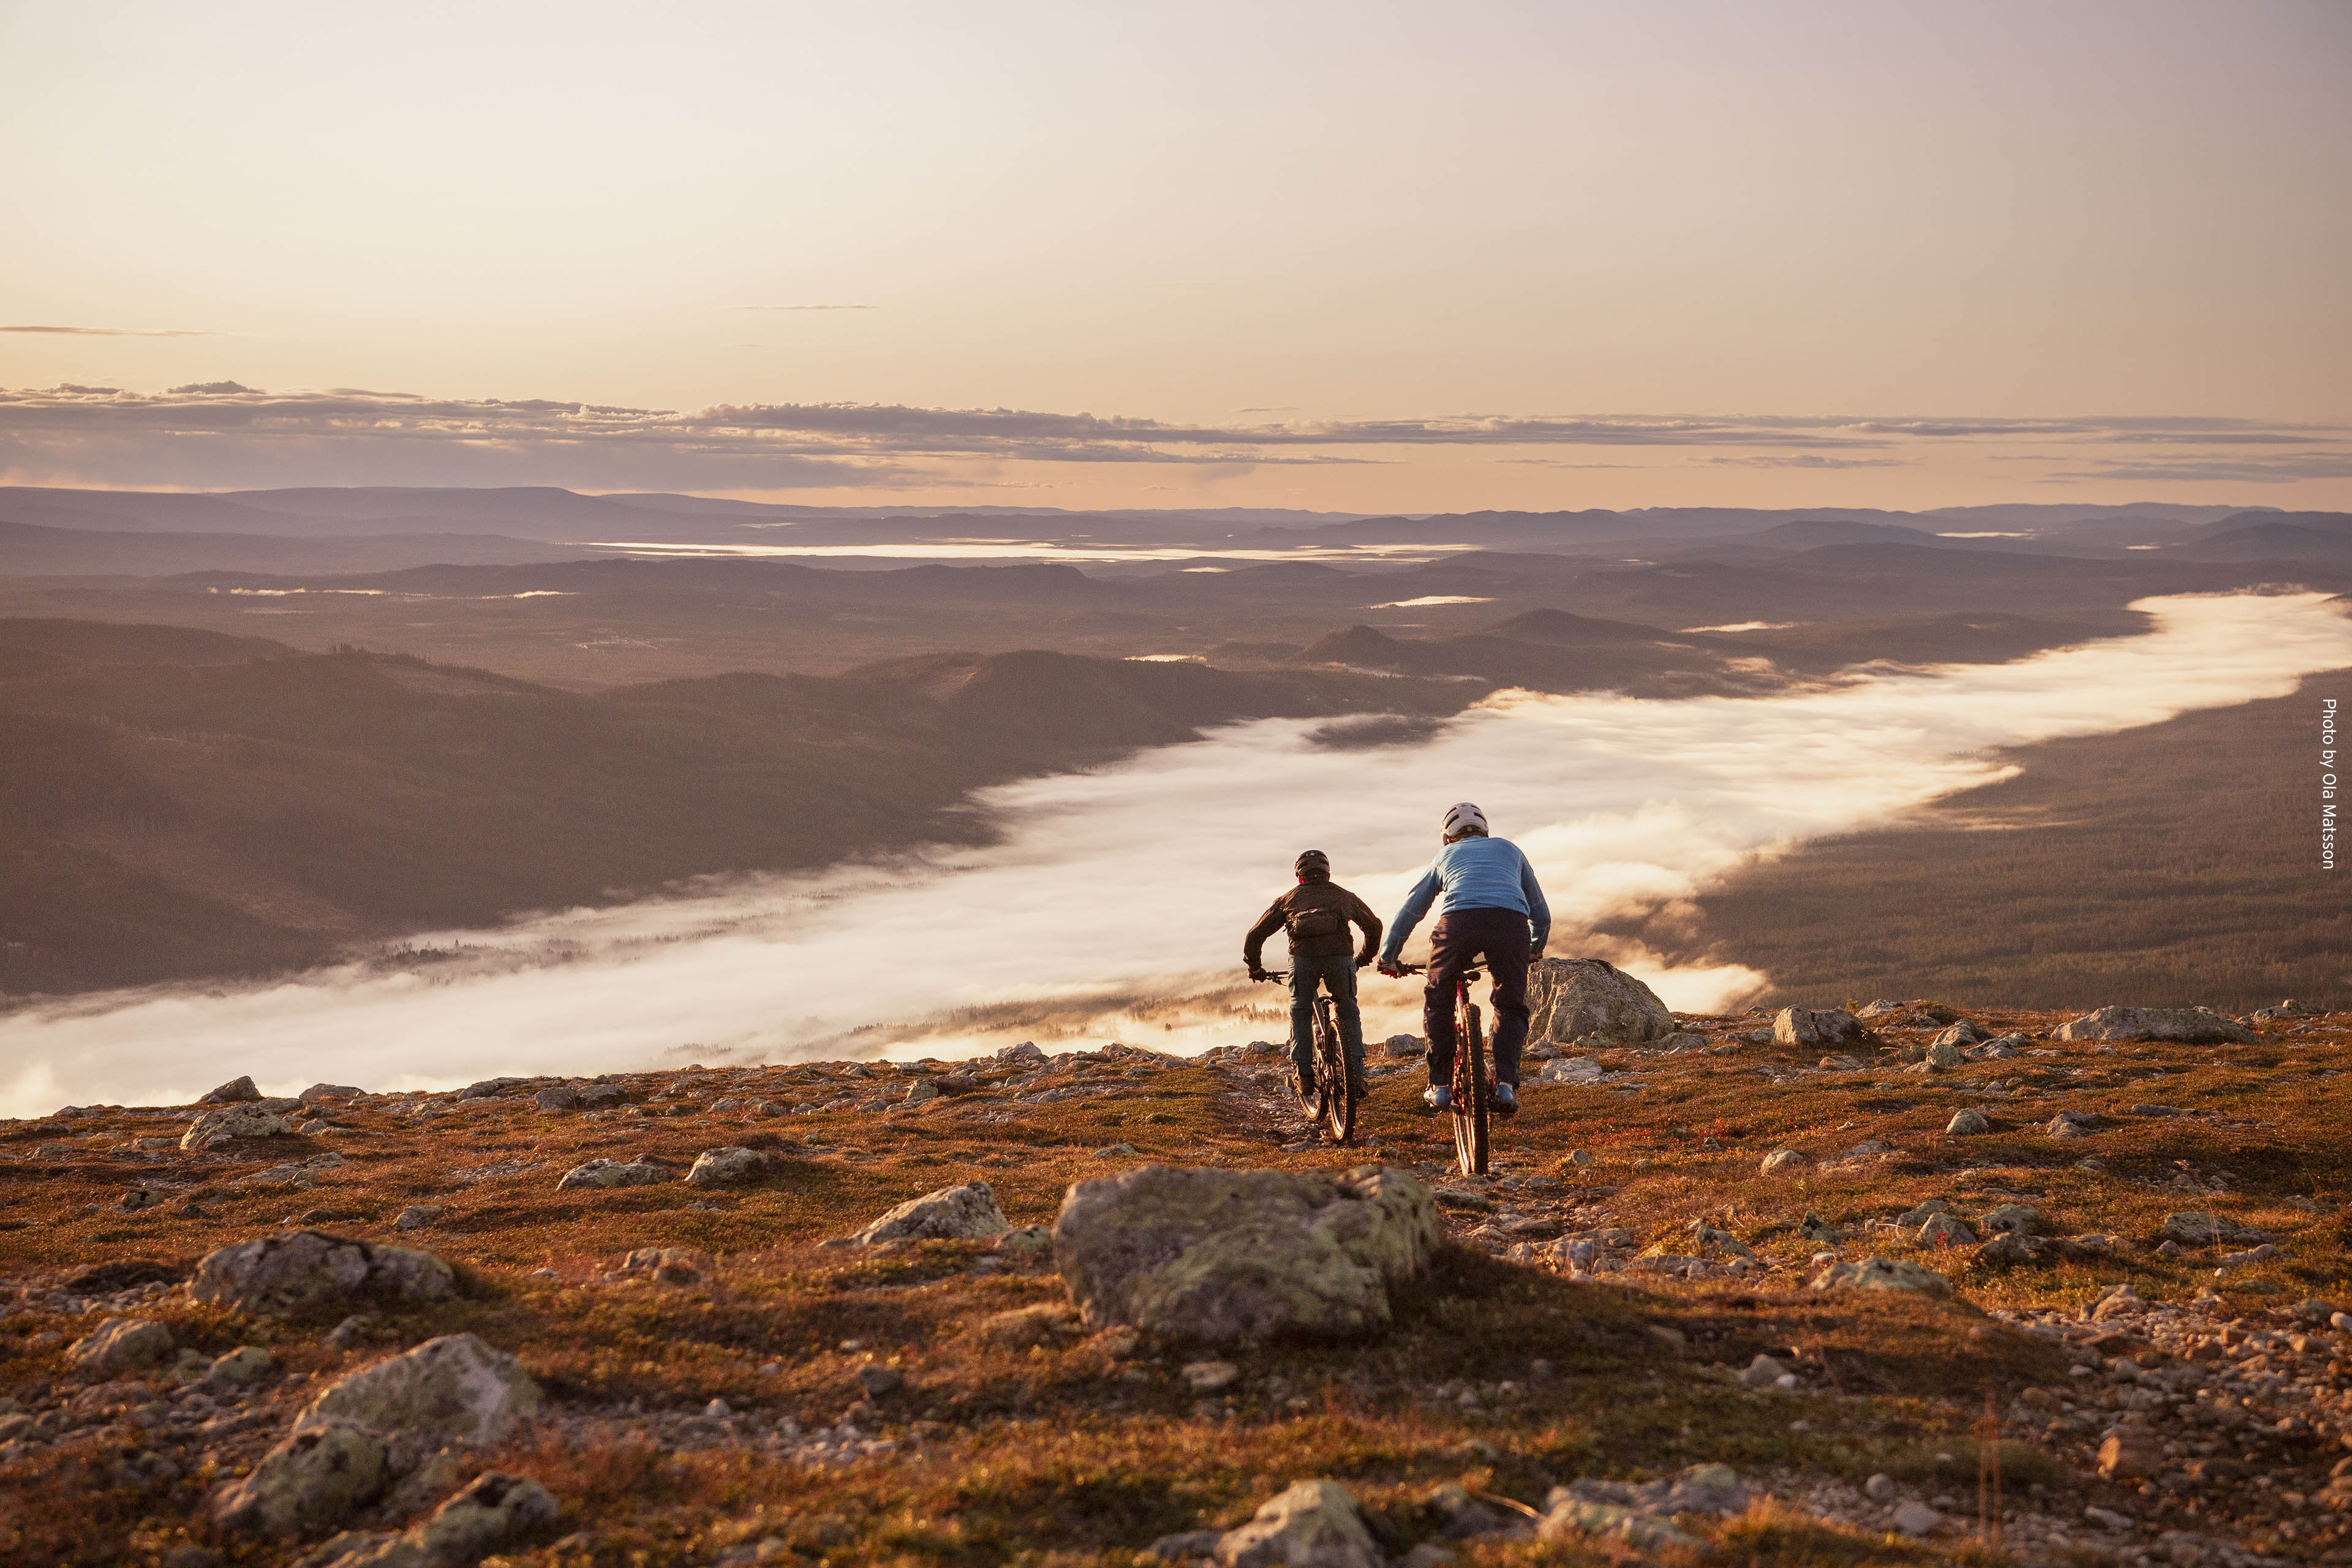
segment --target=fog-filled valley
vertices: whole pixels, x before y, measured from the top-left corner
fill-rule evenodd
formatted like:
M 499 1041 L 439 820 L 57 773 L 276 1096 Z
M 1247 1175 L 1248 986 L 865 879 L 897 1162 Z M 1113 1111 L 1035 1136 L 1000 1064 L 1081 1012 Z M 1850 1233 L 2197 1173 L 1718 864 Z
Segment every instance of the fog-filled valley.
M 605 1060 L 855 1048 L 980 1049 L 1002 1034 L 1150 1034 L 1180 1047 L 1264 1005 L 1218 974 L 1298 840 L 1331 849 L 1380 903 L 1402 889 L 1446 799 L 1481 798 L 1538 859 L 1573 950 L 1617 958 L 1694 1007 L 1928 974 L 2043 1005 L 2092 1005 L 2118 985 L 2213 996 L 2326 984 L 2347 964 L 2341 921 L 2279 892 L 2291 833 L 2249 848 L 2295 748 L 2296 682 L 2352 666 L 2339 604 L 2352 568 L 2290 554 L 2238 561 L 2211 540 L 2337 538 L 2347 519 L 2215 508 L 2018 508 L 1961 517 L 1723 511 L 1348 519 L 1183 514 L 810 516 L 565 492 L 285 492 L 231 498 L 13 491 L 0 502 L 110 551 L 118 538 L 185 543 L 232 522 L 287 558 L 240 570 L 16 573 L 0 582 L 0 807 L 13 823 L 0 967 L 26 1104 L 64 1090 L 50 1076 L 70 1056 L 118 1094 L 162 1091 L 119 1077 L 157 1027 L 179 1040 L 330 1027 L 406 1082 L 522 1069 L 553 1038 Z M 409 538 L 428 554 L 464 528 L 577 531 L 631 510 L 643 547 L 501 564 L 475 554 L 361 574 L 311 569 L 301 552 L 358 539 Z M 1920 951 L 1954 931 L 1954 898 L 1990 931 L 2029 928 L 1965 958 Z M 2085 832 L 2161 821 L 2162 871 Z M 2067 867 L 2064 887 L 2026 899 L 1983 859 Z M 885 538 L 897 554 L 782 558 L 782 535 L 825 551 Z M 2192 806 L 2216 786 L 2249 791 L 2248 814 Z M 2131 799 L 2136 816 L 2068 809 L 2085 792 Z M 2198 900 L 2153 899 L 2150 879 L 2209 883 Z

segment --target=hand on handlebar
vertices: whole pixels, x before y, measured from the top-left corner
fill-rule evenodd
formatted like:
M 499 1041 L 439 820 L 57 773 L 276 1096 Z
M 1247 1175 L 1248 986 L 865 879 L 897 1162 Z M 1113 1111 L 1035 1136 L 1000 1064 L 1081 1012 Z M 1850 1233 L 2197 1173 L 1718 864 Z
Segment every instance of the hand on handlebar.
M 1383 958 L 1377 963 L 1378 972 L 1385 976 L 1392 978 L 1402 977 L 1409 972 L 1406 967 L 1395 960 Z
M 1250 964 L 1247 971 L 1249 978 L 1255 983 L 1263 983 L 1270 978 L 1269 973 L 1258 964 Z

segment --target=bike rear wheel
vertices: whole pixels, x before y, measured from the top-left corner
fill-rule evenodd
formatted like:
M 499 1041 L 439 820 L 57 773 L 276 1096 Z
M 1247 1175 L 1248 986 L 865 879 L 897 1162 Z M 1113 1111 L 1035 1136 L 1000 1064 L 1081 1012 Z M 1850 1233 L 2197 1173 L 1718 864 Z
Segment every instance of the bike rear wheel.
M 1316 1007 L 1316 1056 L 1321 1103 L 1320 1120 L 1333 1142 L 1343 1144 L 1351 1140 L 1356 1109 L 1352 1084 L 1328 997 L 1318 997 Z
M 1452 1088 L 1454 1125 L 1459 1172 L 1464 1174 L 1486 1175 L 1489 1163 L 1489 1092 L 1486 1080 L 1485 1043 L 1479 1007 L 1465 1002 L 1459 1010 Z

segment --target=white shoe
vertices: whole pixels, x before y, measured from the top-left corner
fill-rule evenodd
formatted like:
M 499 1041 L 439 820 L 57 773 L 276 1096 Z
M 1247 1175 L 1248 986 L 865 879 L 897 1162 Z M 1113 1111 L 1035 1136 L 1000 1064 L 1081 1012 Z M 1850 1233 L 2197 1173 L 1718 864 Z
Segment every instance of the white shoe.
M 1450 1089 L 1444 1086 L 1431 1086 L 1424 1090 L 1423 1098 L 1425 1105 L 1432 1110 L 1443 1110 L 1450 1109 L 1452 1102 Z

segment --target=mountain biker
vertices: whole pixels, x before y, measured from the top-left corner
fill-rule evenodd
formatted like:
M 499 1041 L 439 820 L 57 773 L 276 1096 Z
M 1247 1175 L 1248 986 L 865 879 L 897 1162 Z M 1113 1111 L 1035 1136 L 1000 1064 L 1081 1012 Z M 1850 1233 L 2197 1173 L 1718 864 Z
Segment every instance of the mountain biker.
M 1495 1088 L 1494 1109 L 1505 1116 L 1515 1112 L 1520 1056 L 1530 1026 L 1526 987 L 1528 968 L 1542 953 L 1550 925 L 1549 910 L 1527 858 L 1513 843 L 1491 837 L 1484 813 L 1474 804 L 1461 802 L 1445 812 L 1442 828 L 1444 845 L 1398 911 L 1378 961 L 1381 974 L 1402 975 L 1402 945 L 1442 892 L 1445 907 L 1432 933 L 1433 954 L 1426 971 L 1424 1017 L 1431 1085 L 1423 1100 L 1433 1110 L 1450 1108 L 1455 1022 L 1454 992 L 1460 974 L 1482 959 L 1493 980 Z
M 1294 866 L 1297 886 L 1276 900 L 1244 937 L 1244 960 L 1252 981 L 1269 979 L 1260 962 L 1264 942 L 1279 927 L 1287 931 L 1291 952 L 1290 973 L 1292 1055 L 1302 1095 L 1314 1084 L 1312 1006 L 1318 981 L 1332 997 L 1352 1092 L 1360 1097 L 1364 1087 L 1361 1025 L 1356 993 L 1355 970 L 1369 965 L 1381 935 L 1381 921 L 1360 898 L 1330 881 L 1330 861 L 1324 852 L 1311 848 L 1298 855 Z M 1350 923 L 1361 928 L 1365 935 L 1360 952 L 1355 951 L 1348 930 Z

